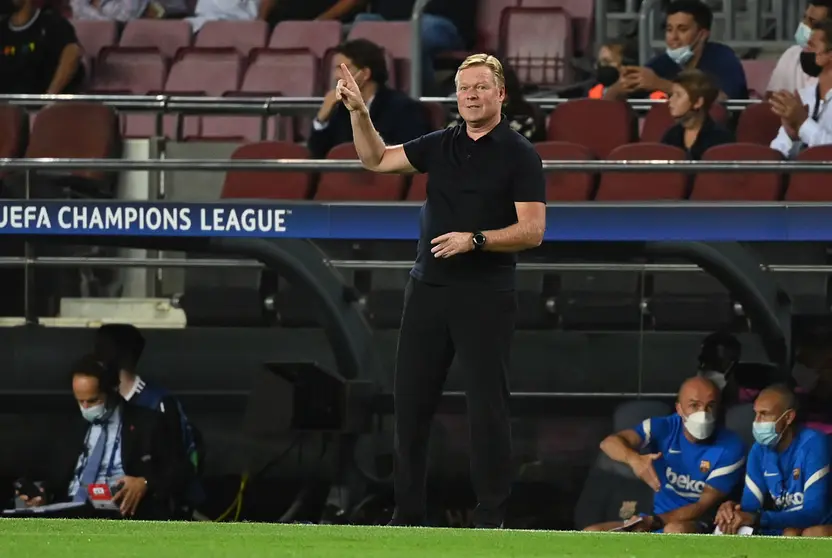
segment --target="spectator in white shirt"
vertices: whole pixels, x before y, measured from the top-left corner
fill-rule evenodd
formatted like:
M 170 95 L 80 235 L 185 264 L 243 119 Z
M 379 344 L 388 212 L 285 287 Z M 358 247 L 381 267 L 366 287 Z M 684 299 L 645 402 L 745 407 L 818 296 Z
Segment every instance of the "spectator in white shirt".
M 188 8 L 184 0 L 71 0 L 72 18 L 79 20 L 108 20 L 124 23 L 135 19 L 144 18 L 159 19 L 171 14 L 187 14 Z
M 832 144 L 832 112 L 826 110 L 832 97 L 832 20 L 827 19 L 816 24 L 813 28 L 806 50 L 800 54 L 800 64 L 805 74 L 818 79 L 817 84 L 806 86 L 798 92 L 783 90 L 772 93 L 770 101 L 773 110 L 781 119 L 782 125 L 777 136 L 771 143 L 771 147 L 779 151 L 789 158 L 793 158 L 803 149 L 820 145 Z
M 223 20 L 236 21 L 243 21 L 266 20 L 276 5 L 276 0 L 198 0 L 195 9 L 195 16 L 187 19 L 191 23 L 194 33 L 198 32 L 207 21 L 219 21 Z
M 796 91 L 817 83 L 817 79 L 806 74 L 801 67 L 800 60 L 801 53 L 806 47 L 814 25 L 832 15 L 832 0 L 810 0 L 806 8 L 803 19 L 795 33 L 795 45 L 787 49 L 781 56 L 771 76 L 767 89 L 767 98 L 773 93 L 781 90 Z

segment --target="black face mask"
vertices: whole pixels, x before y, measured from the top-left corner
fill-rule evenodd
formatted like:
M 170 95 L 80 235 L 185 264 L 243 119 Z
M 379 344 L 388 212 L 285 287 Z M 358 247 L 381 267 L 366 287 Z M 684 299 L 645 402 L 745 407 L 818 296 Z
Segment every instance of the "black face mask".
M 620 79 L 620 74 L 618 69 L 612 66 L 603 66 L 599 65 L 596 70 L 598 82 L 605 87 L 609 87 L 616 83 Z
M 805 74 L 811 77 L 818 77 L 823 69 L 820 65 L 817 64 L 816 57 L 816 53 L 805 51 L 800 53 L 800 60 L 801 68 Z

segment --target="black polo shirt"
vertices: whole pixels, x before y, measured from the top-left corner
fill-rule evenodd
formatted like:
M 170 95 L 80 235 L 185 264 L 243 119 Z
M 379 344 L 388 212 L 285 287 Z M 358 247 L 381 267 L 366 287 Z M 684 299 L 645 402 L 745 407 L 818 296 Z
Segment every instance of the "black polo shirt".
M 433 238 L 449 232 L 470 232 L 502 229 L 517 223 L 515 202 L 545 202 L 545 181 L 541 159 L 530 142 L 513 130 L 504 115 L 501 122 L 488 134 L 475 141 L 468 136 L 465 123 L 428 134 L 404 144 L 404 151 L 410 163 L 417 171 L 428 174 L 427 197 L 421 211 L 420 234 L 416 261 L 410 275 L 419 280 L 436 285 L 489 287 L 499 290 L 514 289 L 516 254 L 484 251 L 473 251 L 448 258 L 435 258 L 431 251 Z

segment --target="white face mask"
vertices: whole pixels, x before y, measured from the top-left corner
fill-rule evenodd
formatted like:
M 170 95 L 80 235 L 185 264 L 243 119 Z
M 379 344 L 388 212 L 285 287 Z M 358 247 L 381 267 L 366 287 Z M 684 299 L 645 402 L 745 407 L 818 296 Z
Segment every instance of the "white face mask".
M 711 413 L 700 411 L 692 414 L 686 417 L 683 416 L 684 424 L 687 431 L 697 440 L 704 440 L 708 438 L 713 434 L 715 427 L 715 419 Z
M 103 418 L 107 411 L 106 407 L 104 403 L 100 403 L 89 407 L 84 407 L 79 405 L 83 418 L 89 422 L 94 422 Z
M 795 32 L 794 37 L 796 44 L 803 48 L 806 47 L 811 36 L 812 30 L 809 26 L 801 22 Z
M 700 39 L 696 39 L 689 45 L 679 47 L 675 49 L 667 48 L 666 53 L 677 65 L 682 66 L 686 65 L 694 56 L 694 49 Z

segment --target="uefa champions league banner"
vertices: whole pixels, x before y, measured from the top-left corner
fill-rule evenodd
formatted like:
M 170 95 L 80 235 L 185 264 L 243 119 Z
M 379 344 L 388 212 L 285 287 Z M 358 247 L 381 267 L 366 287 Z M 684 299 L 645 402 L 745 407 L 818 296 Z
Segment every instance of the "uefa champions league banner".
M 259 201 L 216 202 L 212 203 L 0 200 L 0 235 L 27 235 L 295 238 L 369 240 L 417 240 L 424 209 L 417 203 L 331 203 Z M 818 204 L 787 205 L 775 204 L 619 203 L 554 203 L 547 207 L 546 241 L 832 241 L 832 205 Z
M 309 203 L 256 203 L 103 202 L 95 201 L 16 201 L 2 200 L 0 204 L 0 234 L 40 235 L 198 237 L 321 238 L 365 238 L 416 239 L 418 232 L 418 206 L 366 206 L 345 204 L 341 206 Z M 341 211 L 332 211 L 333 207 L 340 207 Z

